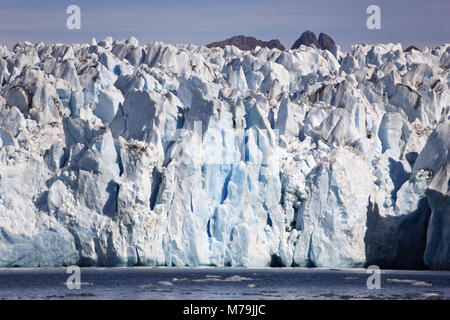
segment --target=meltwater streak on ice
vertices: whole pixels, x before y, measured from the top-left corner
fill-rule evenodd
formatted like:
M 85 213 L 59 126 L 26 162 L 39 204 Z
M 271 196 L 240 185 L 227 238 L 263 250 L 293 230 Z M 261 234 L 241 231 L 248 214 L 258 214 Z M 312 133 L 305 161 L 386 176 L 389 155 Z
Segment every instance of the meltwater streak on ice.
M 341 269 L 271 268 L 162 268 L 137 267 L 133 268 L 81 268 L 81 290 L 69 290 L 66 286 L 67 275 L 64 268 L 20 269 L 0 269 L 0 299 L 284 299 L 450 299 L 450 273 L 434 271 L 400 271 L 383 270 L 381 277 L 381 290 L 369 290 L 366 286 L 367 275 L 365 269 Z
M 108 38 L 91 44 L 55 45 L 20 43 L 11 50 L 0 47 L 0 267 L 22 266 L 103 265 L 109 266 L 158 265 L 195 266 L 204 265 L 262 267 L 270 265 L 334 267 L 353 267 L 376 264 L 384 268 L 417 268 L 450 269 L 450 192 L 448 183 L 450 175 L 450 96 L 448 88 L 450 53 L 448 44 L 421 51 L 404 52 L 399 44 L 355 45 L 348 53 L 304 47 L 286 51 L 264 48 L 244 52 L 235 47 L 214 48 L 153 42 L 142 47 L 134 37 L 122 42 Z M 214 156 L 232 161 L 213 163 L 207 160 Z

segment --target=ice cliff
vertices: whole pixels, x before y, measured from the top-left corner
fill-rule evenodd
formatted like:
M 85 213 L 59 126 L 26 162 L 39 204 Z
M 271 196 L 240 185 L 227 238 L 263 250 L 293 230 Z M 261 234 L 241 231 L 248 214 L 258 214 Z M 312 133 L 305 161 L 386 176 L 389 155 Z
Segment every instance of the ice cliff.
M 123 265 L 309 266 L 328 267 L 356 267 L 375 263 L 381 267 L 450 269 L 450 93 L 449 89 L 450 45 L 419 51 L 404 52 L 398 44 L 353 46 L 349 52 L 323 50 L 302 46 L 298 49 L 285 51 L 258 47 L 252 51 L 242 51 L 235 47 L 212 48 L 190 45 L 172 45 L 156 42 L 141 46 L 134 37 L 122 42 L 108 38 L 89 44 L 55 45 L 20 43 L 10 50 L 0 45 L 0 266 Z

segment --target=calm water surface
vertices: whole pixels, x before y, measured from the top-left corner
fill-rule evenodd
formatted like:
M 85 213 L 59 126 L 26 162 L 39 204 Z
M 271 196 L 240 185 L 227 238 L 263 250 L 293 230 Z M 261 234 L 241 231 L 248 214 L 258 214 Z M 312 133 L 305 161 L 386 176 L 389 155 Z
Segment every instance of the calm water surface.
M 132 268 L 81 268 L 81 289 L 68 290 L 66 283 L 69 276 L 64 268 L 19 269 L 0 269 L 0 299 L 247 299 L 397 299 L 450 299 L 450 272 L 428 271 L 400 271 L 384 270 L 381 274 L 381 289 L 369 290 L 365 284 L 369 276 L 364 269 L 319 269 L 297 268 L 269 268 L 255 269 L 233 268 L 164 268 L 134 267 Z

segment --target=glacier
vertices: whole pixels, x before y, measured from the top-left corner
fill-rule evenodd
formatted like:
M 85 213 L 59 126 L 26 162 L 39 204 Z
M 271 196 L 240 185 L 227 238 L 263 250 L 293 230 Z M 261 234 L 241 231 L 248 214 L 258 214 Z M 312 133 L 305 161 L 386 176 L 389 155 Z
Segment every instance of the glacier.
M 233 46 L 221 48 L 153 42 L 141 46 L 136 38 L 121 41 L 110 38 L 85 44 L 52 44 L 20 42 L 11 49 L 0 45 L 0 267 L 93 266 L 260 266 L 358 267 L 375 264 L 385 268 L 450 269 L 450 93 L 449 89 L 450 45 L 445 44 L 433 49 L 403 51 L 400 44 L 354 45 L 348 52 L 320 50 L 312 46 L 283 51 L 258 47 L 251 51 L 243 51 Z

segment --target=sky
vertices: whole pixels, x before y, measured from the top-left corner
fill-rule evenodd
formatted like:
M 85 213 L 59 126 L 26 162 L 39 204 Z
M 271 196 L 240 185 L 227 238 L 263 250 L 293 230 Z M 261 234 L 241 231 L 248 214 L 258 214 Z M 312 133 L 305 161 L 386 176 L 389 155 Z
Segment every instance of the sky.
M 110 35 L 115 39 L 126 39 L 134 35 L 142 44 L 152 41 L 162 41 L 168 43 L 190 43 L 201 45 L 239 35 L 253 36 L 262 40 L 279 39 L 285 47 L 290 48 L 303 31 L 310 30 L 317 34 L 321 32 L 328 33 L 345 51 L 351 44 L 401 42 L 404 47 L 411 45 L 433 47 L 450 42 L 450 0 L 261 0 L 120 0 L 77 1 L 73 0 L 0 0 L 0 44 L 10 47 L 20 41 L 58 43 L 90 42 L 94 36 L 98 41 Z M 81 8 L 81 30 L 68 30 L 65 22 L 69 16 L 66 12 L 66 7 L 75 4 Z M 369 16 L 366 12 L 367 6 L 375 4 L 381 8 L 381 30 L 369 30 L 366 26 L 366 21 Z

